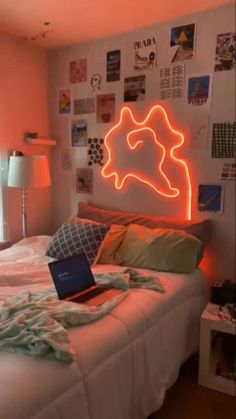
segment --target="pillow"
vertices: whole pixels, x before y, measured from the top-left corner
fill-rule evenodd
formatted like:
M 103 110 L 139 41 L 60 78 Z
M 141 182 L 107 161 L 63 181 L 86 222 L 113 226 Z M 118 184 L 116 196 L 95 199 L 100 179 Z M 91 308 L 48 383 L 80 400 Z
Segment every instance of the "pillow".
M 110 227 L 106 225 L 89 220 L 77 217 L 72 217 L 63 224 L 57 231 L 53 237 L 51 242 L 48 247 L 45 255 L 60 259 L 66 258 L 84 252 L 86 255 L 91 266 L 93 264 L 96 258 L 98 251 L 103 240 Z
M 164 228 L 150 229 L 143 226 L 131 224 L 127 230 L 124 238 L 115 256 L 116 263 L 127 266 L 150 269 L 161 271 L 165 271 L 183 273 L 189 273 L 195 269 L 198 259 L 198 253 L 201 249 L 202 244 L 200 240 L 189 234 L 183 231 L 171 229 L 162 229 Z
M 99 250 L 99 254 L 97 258 L 96 263 L 105 264 L 116 264 L 115 257 L 115 255 L 125 235 L 126 229 L 128 229 L 124 226 L 118 225 L 112 225 L 109 230 L 104 239 Z

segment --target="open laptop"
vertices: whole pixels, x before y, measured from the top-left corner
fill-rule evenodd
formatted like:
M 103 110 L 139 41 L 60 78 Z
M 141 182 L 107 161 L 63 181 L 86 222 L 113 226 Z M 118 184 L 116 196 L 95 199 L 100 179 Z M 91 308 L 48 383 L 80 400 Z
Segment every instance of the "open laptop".
M 69 257 L 68 258 L 55 261 L 48 264 L 59 299 L 85 304 L 89 306 L 99 306 L 109 299 L 123 292 L 123 290 L 115 289 L 110 289 L 96 284 L 87 258 L 85 254 L 81 252 L 81 254 Z

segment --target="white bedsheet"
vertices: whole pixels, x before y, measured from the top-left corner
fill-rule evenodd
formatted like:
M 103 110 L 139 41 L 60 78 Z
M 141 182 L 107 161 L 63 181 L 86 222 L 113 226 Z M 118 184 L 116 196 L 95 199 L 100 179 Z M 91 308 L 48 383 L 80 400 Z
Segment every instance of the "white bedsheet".
M 130 290 L 127 298 L 114 308 L 110 314 L 91 324 L 69 330 L 70 338 L 76 354 L 76 362 L 69 364 L 18 354 L 0 352 L 0 419 L 7 419 L 112 419 L 143 419 L 160 407 L 163 402 L 165 392 L 176 380 L 181 363 L 198 349 L 200 315 L 207 301 L 208 288 L 206 280 L 201 270 L 197 269 L 191 274 L 176 274 L 156 272 L 165 290 L 165 295 L 149 290 Z M 47 264 L 50 259 L 43 255 L 51 237 L 42 236 L 23 240 L 11 248 L 0 252 L 0 298 L 5 298 L 26 289 L 35 290 L 53 287 Z M 124 268 L 105 265 L 99 265 L 94 268 L 94 272 L 119 270 Z

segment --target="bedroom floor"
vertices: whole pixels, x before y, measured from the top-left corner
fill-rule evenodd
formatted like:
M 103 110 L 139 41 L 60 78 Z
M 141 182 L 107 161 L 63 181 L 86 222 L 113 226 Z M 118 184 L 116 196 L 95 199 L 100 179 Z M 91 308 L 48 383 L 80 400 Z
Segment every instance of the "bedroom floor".
M 167 392 L 164 404 L 158 412 L 151 415 L 148 419 L 223 419 L 235 419 L 236 415 L 236 402 L 235 398 L 203 387 L 197 384 L 198 376 L 198 365 L 196 359 L 191 359 L 184 364 L 181 370 L 178 380 L 172 388 Z

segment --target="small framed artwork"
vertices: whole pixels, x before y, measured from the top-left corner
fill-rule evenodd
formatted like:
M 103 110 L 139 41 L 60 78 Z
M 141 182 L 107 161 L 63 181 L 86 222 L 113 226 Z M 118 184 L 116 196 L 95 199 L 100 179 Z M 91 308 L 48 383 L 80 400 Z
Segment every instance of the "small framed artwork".
M 71 112 L 71 90 L 67 88 L 63 89 L 59 89 L 58 94 L 58 113 L 59 115 L 63 115 L 70 114 Z
M 83 193 L 92 194 L 93 192 L 93 169 L 91 168 L 78 168 L 76 172 L 76 191 L 79 193 Z
M 221 185 L 215 185 L 211 184 L 209 185 L 199 185 L 198 194 L 198 210 L 201 212 L 217 212 L 222 213 L 223 211 L 223 186 Z
M 72 121 L 71 126 L 71 143 L 73 147 L 76 146 L 80 147 L 85 146 L 87 146 L 87 120 L 80 120 L 76 121 Z

